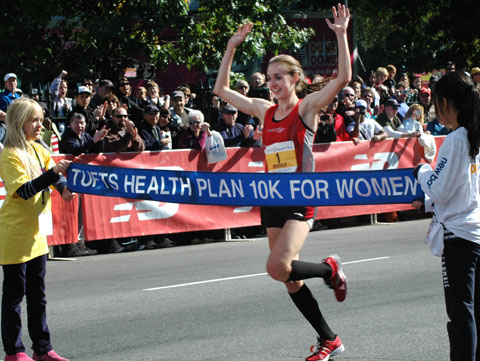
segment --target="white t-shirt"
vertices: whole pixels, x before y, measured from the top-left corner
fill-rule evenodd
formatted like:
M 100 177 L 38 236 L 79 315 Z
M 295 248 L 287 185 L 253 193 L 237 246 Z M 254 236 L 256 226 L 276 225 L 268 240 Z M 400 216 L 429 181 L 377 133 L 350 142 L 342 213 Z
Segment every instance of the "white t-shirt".
M 377 134 L 383 130 L 383 127 L 375 120 L 371 118 L 365 118 L 363 122 L 359 124 L 359 139 L 364 140 L 371 140 L 373 136 Z M 351 133 L 354 129 L 354 123 L 351 123 L 347 128 L 347 132 Z
M 439 151 L 435 169 L 426 163 L 419 169 L 418 181 L 426 195 L 426 204 L 433 201 L 433 210 L 439 222 L 443 223 L 446 229 L 458 237 L 480 244 L 480 199 L 479 188 L 480 158 L 478 154 L 473 161 L 469 155 L 469 143 L 467 137 L 467 131 L 464 127 L 460 127 L 446 137 Z M 436 238 L 430 241 L 441 243 L 441 247 L 437 249 L 439 254 L 443 249 L 443 232 L 439 232 Z M 437 224 L 438 228 L 442 228 L 441 224 Z

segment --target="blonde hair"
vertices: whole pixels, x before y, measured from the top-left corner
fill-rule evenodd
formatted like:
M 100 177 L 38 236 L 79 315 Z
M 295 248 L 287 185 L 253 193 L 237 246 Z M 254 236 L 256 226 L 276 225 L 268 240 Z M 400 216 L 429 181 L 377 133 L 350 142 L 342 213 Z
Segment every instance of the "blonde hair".
M 424 122 L 424 115 L 423 106 L 419 104 L 412 104 L 409 108 L 407 112 L 404 117 L 404 119 L 412 118 L 411 117 L 413 112 L 418 110 L 420 114 L 420 115 L 417 119 L 423 126 Z
M 388 72 L 386 68 L 384 67 L 379 67 L 376 71 L 375 73 L 378 78 L 379 73 L 380 74 L 381 74 L 385 76 L 386 77 L 388 77 Z
M 32 141 L 26 138 L 24 130 L 24 124 L 28 121 L 32 120 L 37 114 L 42 114 L 43 119 L 43 113 L 42 109 L 38 103 L 31 99 L 22 97 L 13 101 L 8 107 L 6 117 L 7 131 L 4 143 L 5 148 L 8 148 L 18 155 L 25 168 L 25 169 L 30 180 L 31 180 L 41 175 L 41 170 L 33 148 Z
M 312 92 L 321 90 L 332 78 L 326 79 L 318 83 L 308 84 L 305 79 L 305 75 L 302 68 L 300 63 L 294 57 L 285 54 L 281 54 L 270 59 L 269 64 L 279 63 L 283 63 L 286 67 L 288 72 L 292 77 L 296 72 L 299 76 L 299 80 L 296 84 L 295 88 L 297 95 L 301 98 Z

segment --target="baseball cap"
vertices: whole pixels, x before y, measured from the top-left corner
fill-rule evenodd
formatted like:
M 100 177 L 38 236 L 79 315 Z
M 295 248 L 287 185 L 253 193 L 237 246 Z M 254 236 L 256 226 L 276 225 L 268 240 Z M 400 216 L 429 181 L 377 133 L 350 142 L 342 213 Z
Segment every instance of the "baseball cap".
M 357 100 L 355 103 L 355 108 L 362 108 L 367 109 L 367 105 L 366 101 L 362 100 Z
M 158 107 L 154 104 L 148 104 L 144 109 L 144 114 L 158 113 L 159 111 Z
M 431 91 L 430 88 L 426 87 L 422 87 L 419 92 L 419 95 L 426 94 L 431 95 Z
M 17 79 L 17 78 L 16 74 L 12 73 L 7 73 L 4 77 L 4 81 L 5 83 L 8 79 L 13 78 Z
M 387 100 L 385 103 L 385 106 L 390 106 L 394 108 L 399 108 L 399 104 L 398 104 L 397 100 L 396 100 L 392 98 L 388 99 Z
M 79 86 L 78 88 L 78 92 L 77 93 L 79 94 L 83 93 L 87 93 L 91 94 L 91 92 L 89 88 L 90 87 L 84 86 Z
M 222 110 L 222 113 L 237 113 L 237 108 L 236 108 L 230 104 L 226 103 L 228 104 L 225 104 Z
M 470 74 L 472 75 L 472 76 L 476 74 L 479 74 L 480 72 L 480 67 L 475 67 L 473 68 L 472 69 Z
M 181 91 L 174 91 L 172 94 L 172 98 L 181 97 L 181 98 L 185 98 L 185 94 Z

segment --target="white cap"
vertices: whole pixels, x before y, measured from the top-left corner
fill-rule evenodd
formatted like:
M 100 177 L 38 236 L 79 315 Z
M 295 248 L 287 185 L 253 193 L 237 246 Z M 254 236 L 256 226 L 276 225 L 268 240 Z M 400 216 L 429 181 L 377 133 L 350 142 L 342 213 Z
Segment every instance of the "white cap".
M 78 93 L 76 94 L 87 93 L 91 94 L 91 91 L 89 87 L 85 86 L 79 86 L 78 89 Z
M 355 103 L 355 107 L 358 108 L 362 108 L 367 109 L 367 103 L 363 100 L 357 100 Z
M 4 82 L 7 82 L 7 80 L 13 77 L 13 78 L 17 79 L 17 78 L 16 74 L 12 73 L 7 73 L 4 77 Z

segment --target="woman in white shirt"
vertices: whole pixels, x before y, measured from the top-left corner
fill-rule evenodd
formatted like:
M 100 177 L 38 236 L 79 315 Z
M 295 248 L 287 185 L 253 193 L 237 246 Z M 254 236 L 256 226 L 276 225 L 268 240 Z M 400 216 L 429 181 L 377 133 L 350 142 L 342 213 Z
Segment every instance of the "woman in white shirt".
M 422 188 L 426 195 L 426 208 L 433 203 L 432 211 L 436 214 L 426 239 L 433 254 L 442 257 L 442 271 L 447 313 L 449 318 L 447 325 L 450 343 L 450 359 L 457 361 L 471 361 L 480 360 L 479 340 L 480 312 L 480 214 L 479 174 L 480 158 L 479 154 L 480 138 L 480 90 L 475 87 L 471 79 L 462 72 L 451 72 L 440 79 L 435 86 L 433 94 L 436 113 L 440 123 L 453 130 L 445 139 L 439 151 L 435 170 L 426 163 L 417 167 L 415 173 Z

